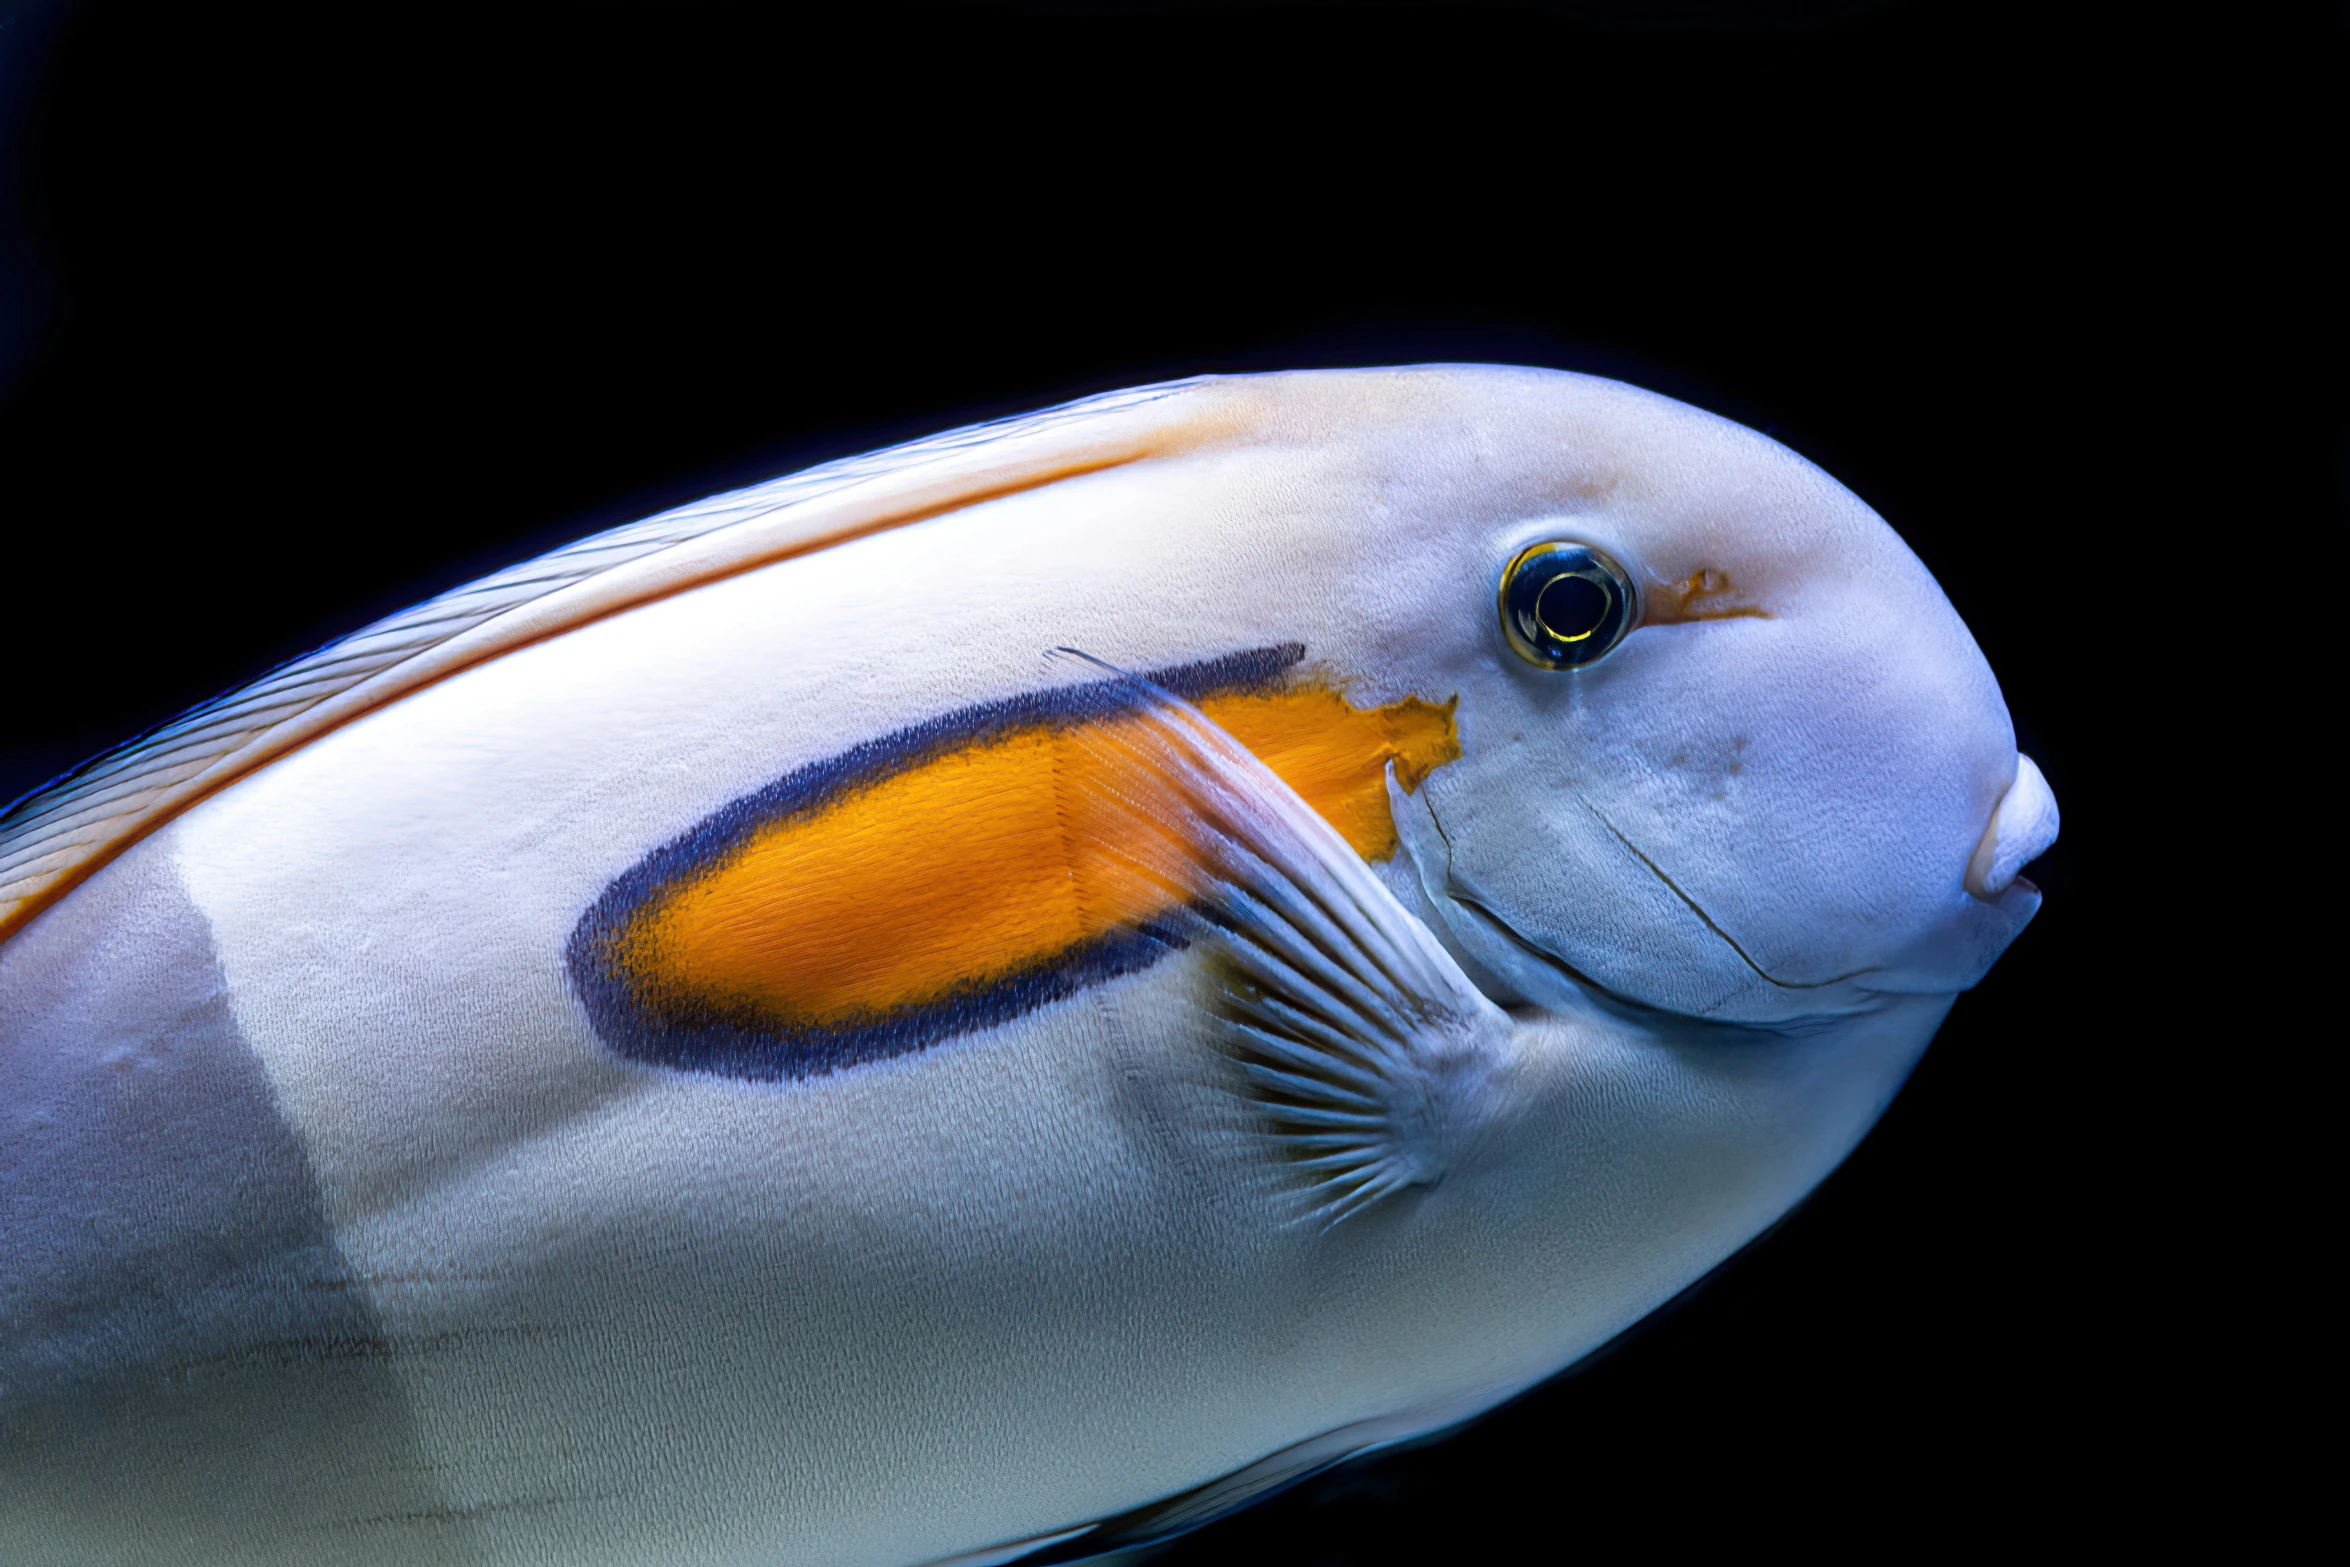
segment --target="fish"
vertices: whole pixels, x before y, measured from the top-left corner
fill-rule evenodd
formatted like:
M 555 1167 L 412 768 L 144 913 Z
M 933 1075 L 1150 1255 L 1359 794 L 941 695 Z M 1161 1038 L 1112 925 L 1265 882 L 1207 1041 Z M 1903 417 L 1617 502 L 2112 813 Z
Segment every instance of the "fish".
M 1603 1347 L 1785 1216 L 1851 1151 L 2041 900 L 2023 869 L 2056 838 L 2059 814 L 1982 654 L 1928 571 L 1863 500 L 1767 436 L 1631 385 L 1556 370 L 1460 365 L 1199 378 L 1105 395 L 827 465 L 592 536 L 385 619 L 96 759 L 0 814 L 0 1557 L 15 1563 L 796 1563 L 909 1567 L 1082 1560 L 1165 1539 L 1356 1455 L 1458 1426 Z

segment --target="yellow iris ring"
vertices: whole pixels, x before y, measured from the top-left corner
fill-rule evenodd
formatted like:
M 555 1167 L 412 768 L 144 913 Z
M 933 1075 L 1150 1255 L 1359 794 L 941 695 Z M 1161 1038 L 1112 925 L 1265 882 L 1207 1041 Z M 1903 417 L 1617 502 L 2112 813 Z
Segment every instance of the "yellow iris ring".
M 1496 585 L 1497 615 L 1504 639 L 1512 651 L 1533 666 L 1552 672 L 1573 671 L 1590 666 L 1611 651 L 1640 620 L 1640 602 L 1629 576 L 1602 551 L 1576 540 L 1549 540 L 1526 547 L 1509 560 Z M 1601 589 L 1609 604 L 1596 625 L 1579 633 L 1563 633 L 1542 618 L 1539 605 L 1551 586 L 1569 577 L 1590 582 Z M 1560 569 L 1534 583 L 1526 580 L 1529 570 L 1547 557 L 1570 555 L 1576 560 L 1558 562 Z

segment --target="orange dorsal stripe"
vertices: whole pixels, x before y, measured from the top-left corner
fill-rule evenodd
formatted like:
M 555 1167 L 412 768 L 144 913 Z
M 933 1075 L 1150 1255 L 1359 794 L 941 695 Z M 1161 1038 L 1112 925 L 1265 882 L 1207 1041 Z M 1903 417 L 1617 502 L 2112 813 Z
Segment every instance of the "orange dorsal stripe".
M 972 743 L 755 834 L 732 854 L 648 902 L 630 923 L 615 953 L 641 999 L 660 1010 L 755 1012 L 784 1027 L 832 1027 L 871 1021 L 900 1009 L 944 1000 L 1045 965 L 1094 939 L 1167 913 L 1178 894 L 1106 858 L 1089 812 L 1100 811 L 1119 746 L 1090 745 L 1081 733 L 1043 723 Z M 1292 787 L 1369 860 L 1387 858 L 1397 847 L 1384 781 L 1391 760 L 1407 790 L 1460 753 L 1452 708 L 1412 698 L 1382 708 L 1358 708 L 1325 687 L 1209 695 L 1198 705 Z

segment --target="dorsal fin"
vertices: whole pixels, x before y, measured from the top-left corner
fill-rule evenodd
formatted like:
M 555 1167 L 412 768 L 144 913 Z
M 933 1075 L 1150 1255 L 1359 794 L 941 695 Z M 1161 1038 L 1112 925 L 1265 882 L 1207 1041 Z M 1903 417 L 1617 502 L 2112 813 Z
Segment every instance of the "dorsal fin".
M 1250 399 L 1231 396 L 1233 382 L 1203 378 L 1101 395 L 1030 415 L 972 426 L 713 497 L 595 535 L 448 592 L 351 634 L 91 760 L 0 811 L 0 941 L 141 837 L 206 796 L 329 731 L 453 673 L 616 612 L 713 580 L 999 497 L 1207 442 L 1246 421 Z

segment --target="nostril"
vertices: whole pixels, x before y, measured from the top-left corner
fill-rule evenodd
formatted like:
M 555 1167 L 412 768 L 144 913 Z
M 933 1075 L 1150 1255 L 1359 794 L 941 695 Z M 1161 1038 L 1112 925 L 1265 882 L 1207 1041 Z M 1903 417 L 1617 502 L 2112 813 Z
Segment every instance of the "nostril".
M 1967 892 L 1984 902 L 1995 902 L 2017 880 L 2020 869 L 2046 851 L 2059 835 L 2058 807 L 2043 775 L 2030 758 L 2019 753 L 2015 778 L 1999 803 L 1969 861 L 1964 881 Z

